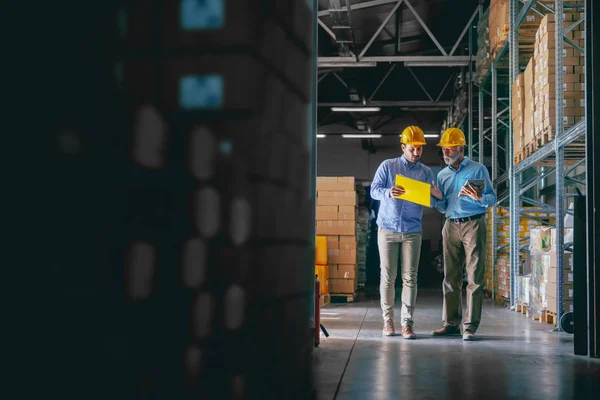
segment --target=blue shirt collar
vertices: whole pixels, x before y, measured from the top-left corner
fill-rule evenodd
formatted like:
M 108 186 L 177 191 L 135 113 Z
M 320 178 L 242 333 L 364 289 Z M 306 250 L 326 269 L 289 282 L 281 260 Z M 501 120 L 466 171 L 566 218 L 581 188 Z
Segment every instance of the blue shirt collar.
M 459 166 L 458 170 L 453 167 L 449 165 L 448 168 L 454 171 L 458 171 L 466 166 L 467 166 L 470 161 L 466 155 L 463 160 L 459 165 Z

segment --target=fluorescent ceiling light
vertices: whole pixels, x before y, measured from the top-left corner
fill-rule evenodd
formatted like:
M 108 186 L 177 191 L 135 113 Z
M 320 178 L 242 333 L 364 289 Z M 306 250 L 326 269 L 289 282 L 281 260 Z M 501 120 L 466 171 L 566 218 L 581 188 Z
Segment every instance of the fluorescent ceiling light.
M 324 138 L 327 136 L 324 134 L 317 134 L 317 136 L 316 134 L 317 138 Z
M 439 134 L 425 134 L 424 137 L 429 138 L 435 138 L 439 137 Z
M 383 136 L 380 134 L 343 134 L 342 137 L 345 138 L 380 138 Z
M 379 112 L 381 109 L 381 107 L 331 107 L 331 111 L 336 112 Z

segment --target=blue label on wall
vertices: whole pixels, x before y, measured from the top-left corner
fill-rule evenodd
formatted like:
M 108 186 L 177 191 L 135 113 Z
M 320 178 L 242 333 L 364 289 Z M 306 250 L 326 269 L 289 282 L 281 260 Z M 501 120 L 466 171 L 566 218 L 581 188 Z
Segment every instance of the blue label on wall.
M 188 30 L 200 30 L 217 29 L 223 27 L 225 18 L 225 9 L 224 0 L 181 0 L 180 13 L 180 22 L 183 29 Z
M 223 103 L 224 91 L 224 87 L 223 78 L 218 75 L 195 75 L 191 76 L 184 76 L 180 81 L 180 106 L 185 109 L 216 109 L 221 107 Z

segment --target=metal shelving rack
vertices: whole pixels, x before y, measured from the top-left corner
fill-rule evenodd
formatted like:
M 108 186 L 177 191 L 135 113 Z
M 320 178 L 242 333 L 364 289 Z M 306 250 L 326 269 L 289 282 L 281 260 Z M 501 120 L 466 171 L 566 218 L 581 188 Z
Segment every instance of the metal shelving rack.
M 557 294 L 557 321 L 561 320 L 563 305 L 564 251 L 567 247 L 564 242 L 564 217 L 567 212 L 564 206 L 565 179 L 576 167 L 585 163 L 585 155 L 573 166 L 565 170 L 565 155 L 570 156 L 577 152 L 575 144 L 585 139 L 585 118 L 566 131 L 563 128 L 563 84 L 563 41 L 570 42 L 563 36 L 580 23 L 583 23 L 583 18 L 565 30 L 562 24 L 556 24 L 556 130 L 555 139 L 545 145 L 515 166 L 512 133 L 512 117 L 505 121 L 505 116 L 511 114 L 512 98 L 512 83 L 520 72 L 519 55 L 518 31 L 528 12 L 534 9 L 539 15 L 550 13 L 562 15 L 565 9 L 579 9 L 584 13 L 584 4 L 563 4 L 563 0 L 555 0 L 554 10 L 541 3 L 536 9 L 537 0 L 510 0 L 509 12 L 510 30 L 509 38 L 498 52 L 487 75 L 479 86 L 479 129 L 479 161 L 483 162 L 483 147 L 485 138 L 484 123 L 484 94 L 491 94 L 491 176 L 499 199 L 492 211 L 492 242 L 494 264 L 499 251 L 504 251 L 505 246 L 497 247 L 497 208 L 508 202 L 510 213 L 510 244 L 511 276 L 510 307 L 514 311 L 520 288 L 518 282 L 520 253 L 528 247 L 526 240 L 520 240 L 518 235 L 520 219 L 528 216 L 521 215 L 521 203 L 524 202 L 540 208 L 526 211 L 552 212 L 556 222 Z M 556 176 L 556 200 L 554 207 L 524 196 L 525 192 L 536 186 L 553 172 Z M 498 71 L 503 69 L 503 58 L 507 53 L 509 57 L 508 107 L 498 111 L 498 105 L 501 100 L 498 95 Z M 499 174 L 498 150 L 500 149 L 506 157 L 507 170 Z M 499 147 L 498 140 L 499 129 L 507 132 L 506 149 Z M 523 172 L 532 168 L 537 168 L 535 176 L 523 181 Z M 491 83 L 491 93 L 485 90 L 487 83 Z M 584 49 L 574 47 L 585 55 Z M 498 190 L 508 185 L 508 190 Z M 550 168 L 538 168 L 551 164 Z M 557 323 L 557 330 L 561 329 Z

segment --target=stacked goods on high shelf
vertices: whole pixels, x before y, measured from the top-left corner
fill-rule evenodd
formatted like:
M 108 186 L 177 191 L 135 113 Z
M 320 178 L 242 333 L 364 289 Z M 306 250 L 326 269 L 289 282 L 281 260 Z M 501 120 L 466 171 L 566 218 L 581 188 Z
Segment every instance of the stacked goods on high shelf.
M 492 61 L 496 59 L 498 52 L 509 38 L 510 30 L 509 0 L 491 0 L 489 10 L 489 30 L 490 52 Z M 533 49 L 536 31 L 540 24 L 542 16 L 530 9 L 518 31 L 519 55 L 519 63 L 524 64 L 533 54 Z M 541 1 L 541 3 L 554 3 L 554 1 Z
M 546 319 L 548 315 L 557 315 L 557 301 L 556 297 L 557 287 L 556 232 L 554 228 L 540 227 L 532 230 L 529 250 L 530 252 L 531 275 L 529 287 L 529 295 L 528 314 L 536 318 Z M 564 256 L 563 289 L 563 311 L 572 311 L 573 299 L 573 272 L 572 253 L 565 252 Z M 565 228 L 565 242 L 572 241 L 573 228 Z
M 484 78 L 487 74 L 491 65 L 489 31 L 489 21 L 488 23 L 490 9 L 488 7 L 482 14 L 477 27 L 478 35 L 477 48 L 478 46 L 476 64 L 477 83 L 481 84 Z
M 315 263 L 315 274 L 320 283 L 320 305 L 322 306 L 329 303 L 329 277 L 328 254 L 327 238 L 324 236 L 316 236 Z
M 358 282 L 357 257 L 359 225 L 357 223 L 357 212 L 358 198 L 356 190 L 354 177 L 317 177 L 317 194 L 316 227 L 317 235 L 326 236 L 328 251 L 329 275 L 329 291 L 332 296 L 345 296 L 350 302 L 354 300 Z
M 494 264 L 493 255 L 491 213 L 492 209 L 489 207 L 485 217 L 487 232 L 486 259 L 485 286 L 488 293 L 494 290 L 497 301 L 504 301 L 510 298 L 510 284 L 505 282 L 510 282 L 510 262 L 509 258 L 510 246 L 510 221 L 509 216 L 510 210 L 501 207 L 497 207 L 497 240 L 496 247 L 503 247 L 497 253 L 496 261 Z M 518 238 L 521 243 L 530 237 L 530 231 L 539 225 L 539 219 L 548 217 L 547 213 L 527 211 L 528 207 L 522 207 L 522 213 L 533 218 L 521 218 L 519 222 L 519 231 Z M 525 262 L 525 256 L 520 253 L 520 261 L 519 272 L 523 270 Z
M 513 144 L 515 151 L 515 159 L 514 161 L 515 165 L 519 162 L 523 160 L 523 153 L 517 149 L 524 148 L 524 121 L 525 99 L 524 74 L 519 74 L 512 85 L 512 113 L 511 111 L 513 126 Z
M 534 146 L 535 133 L 535 92 L 534 88 L 535 74 L 534 75 L 535 69 L 534 58 L 530 58 L 524 73 L 524 111 L 523 116 L 524 120 L 523 125 L 523 133 L 522 146 L 520 149 L 524 158 L 530 155 L 537 149 L 537 145 Z
M 556 130 L 556 61 L 555 14 L 549 14 L 544 17 L 536 34 L 536 44 L 534 57 L 535 71 L 535 138 L 538 148 L 554 139 Z M 564 96 L 563 107 L 564 111 L 563 124 L 564 129 L 568 129 L 583 118 L 585 114 L 585 72 L 584 56 L 576 49 L 566 43 L 563 50 L 563 92 Z M 585 47 L 584 40 L 583 24 L 579 24 L 568 33 L 566 37 L 581 47 Z M 583 13 L 564 13 L 563 18 L 563 29 L 568 28 L 576 21 L 583 17 Z

